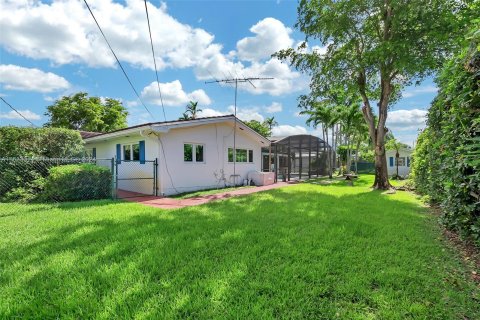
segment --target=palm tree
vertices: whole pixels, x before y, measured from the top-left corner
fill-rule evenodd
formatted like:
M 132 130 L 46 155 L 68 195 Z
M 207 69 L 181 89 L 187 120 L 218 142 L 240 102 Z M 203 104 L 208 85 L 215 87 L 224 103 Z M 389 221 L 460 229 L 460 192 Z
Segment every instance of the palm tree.
M 269 127 L 270 134 L 271 136 L 272 129 L 273 127 L 278 125 L 278 123 L 275 119 L 273 115 L 272 117 L 267 117 L 264 122 L 265 125 Z M 269 173 L 271 170 L 271 146 L 270 144 L 269 151 Z
M 267 117 L 264 122 L 264 124 L 268 126 L 270 130 L 271 131 L 273 127 L 277 126 L 278 124 L 278 122 L 276 121 L 274 116 L 270 117 Z
M 323 139 L 329 146 L 328 132 L 328 128 L 332 128 L 332 140 L 334 135 L 334 131 L 333 129 L 337 119 L 336 111 L 334 109 L 330 104 L 330 100 L 325 100 L 313 102 L 309 110 L 304 110 L 299 113 L 302 114 L 308 115 L 306 122 L 308 126 L 312 125 L 316 129 L 318 125 L 322 125 L 322 131 Z M 329 178 L 331 179 L 333 174 L 332 165 L 332 145 L 327 151 L 328 165 Z
M 186 114 L 190 114 L 189 119 L 195 119 L 197 118 L 197 114 L 203 110 L 201 109 L 199 109 L 198 106 L 198 101 L 190 101 L 188 105 L 186 107 Z

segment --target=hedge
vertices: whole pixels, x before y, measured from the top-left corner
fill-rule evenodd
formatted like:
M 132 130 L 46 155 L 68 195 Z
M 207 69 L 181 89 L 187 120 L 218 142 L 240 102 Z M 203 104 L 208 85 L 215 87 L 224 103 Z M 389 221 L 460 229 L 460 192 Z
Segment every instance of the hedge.
M 442 210 L 442 221 L 447 228 L 454 230 L 466 238 L 471 238 L 480 247 L 480 49 L 480 19 L 477 23 L 477 31 L 471 34 L 473 41 L 469 47 L 464 49 L 462 53 L 450 61 L 436 80 L 439 88 L 439 93 L 432 103 L 427 116 L 427 127 L 419 136 L 413 158 L 412 175 L 417 191 L 429 197 L 431 202 L 439 204 Z
M 44 189 L 40 200 L 47 201 L 57 201 L 61 202 L 68 201 L 75 201 L 99 199 L 103 199 L 111 197 L 112 175 L 110 169 L 92 164 L 76 164 L 72 165 L 66 165 L 49 168 L 49 174 L 45 180 Z

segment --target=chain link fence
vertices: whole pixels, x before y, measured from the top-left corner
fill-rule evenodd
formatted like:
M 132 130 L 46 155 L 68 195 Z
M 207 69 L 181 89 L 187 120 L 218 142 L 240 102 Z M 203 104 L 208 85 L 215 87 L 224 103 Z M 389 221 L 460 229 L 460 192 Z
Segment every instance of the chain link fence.
M 115 160 L 111 159 L 78 158 L 74 159 L 68 158 L 0 158 L 0 203 L 14 204 L 19 203 L 49 203 L 98 199 L 106 199 L 115 197 L 114 170 Z

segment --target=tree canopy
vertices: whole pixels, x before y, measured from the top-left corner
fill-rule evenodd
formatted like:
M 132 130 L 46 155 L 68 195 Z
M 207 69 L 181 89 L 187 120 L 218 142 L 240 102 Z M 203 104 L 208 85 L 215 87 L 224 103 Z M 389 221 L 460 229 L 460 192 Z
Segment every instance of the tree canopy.
M 48 106 L 45 115 L 51 119 L 44 126 L 51 127 L 62 128 L 86 131 L 101 132 L 107 132 L 127 127 L 127 117 L 128 113 L 126 109 L 119 100 L 110 98 L 90 97 L 84 92 L 80 92 L 69 96 L 65 96 L 58 100 L 52 105 Z
M 271 135 L 271 131 L 269 125 L 265 122 L 263 122 L 263 123 L 256 120 L 252 120 L 244 122 L 245 124 L 258 133 L 265 137 L 270 137 Z
M 337 1 L 325 0 L 301 0 L 298 7 L 298 16 L 296 27 L 306 35 L 306 41 L 297 48 L 291 48 L 279 51 L 274 55 L 281 59 L 290 61 L 293 66 L 311 76 L 310 94 L 300 99 L 308 103 L 331 97 L 339 91 L 359 95 L 363 103 L 362 112 L 372 140 L 375 152 L 376 177 L 374 187 L 382 189 L 389 188 L 384 142 L 388 109 L 399 96 L 403 87 L 421 79 L 435 71 L 457 46 L 458 36 L 466 21 L 460 13 L 469 8 L 461 1 L 449 1 L 437 0 L 429 1 L 427 6 L 423 0 L 367 0 L 341 0 Z M 311 40 L 317 40 L 325 47 L 325 51 L 308 49 L 307 42 Z M 378 123 L 376 123 L 372 100 L 376 102 L 377 106 Z

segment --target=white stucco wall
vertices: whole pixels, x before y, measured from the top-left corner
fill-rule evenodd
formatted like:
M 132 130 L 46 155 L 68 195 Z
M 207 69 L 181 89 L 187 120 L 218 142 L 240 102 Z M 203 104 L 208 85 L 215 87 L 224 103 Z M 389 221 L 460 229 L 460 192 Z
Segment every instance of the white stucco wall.
M 212 188 L 233 184 L 233 163 L 228 163 L 228 148 L 233 146 L 233 123 L 214 123 L 192 127 L 172 129 L 167 133 L 161 135 L 162 142 L 166 153 L 166 165 L 164 158 L 160 156 L 160 167 L 161 192 L 167 195 L 203 189 Z M 236 163 L 236 174 L 240 175 L 238 182 L 243 182 L 249 171 L 261 171 L 261 147 L 266 145 L 260 143 L 260 138 L 254 135 L 248 134 L 244 130 L 238 129 L 244 125 L 240 125 L 237 129 L 236 144 L 236 149 L 253 149 L 253 163 Z M 184 162 L 184 143 L 199 144 L 204 145 L 204 163 Z M 167 167 L 174 184 L 172 184 L 167 172 Z
M 411 156 L 413 151 L 411 150 L 400 150 L 399 152 L 399 156 L 405 158 L 405 165 L 403 166 L 399 166 L 398 168 L 398 172 L 400 176 L 408 176 L 410 172 L 410 169 L 412 164 L 412 160 Z M 387 150 L 386 152 L 388 173 L 390 177 L 391 176 L 395 174 L 396 174 L 396 166 L 395 162 L 396 152 L 395 150 Z M 391 157 L 393 157 L 393 166 L 391 165 L 390 160 Z M 407 158 L 410 158 L 410 166 L 407 166 L 408 163 Z
M 155 138 L 143 137 L 138 133 L 134 133 L 126 136 L 110 139 L 104 141 L 86 142 L 85 148 L 96 148 L 96 159 L 110 159 L 116 156 L 116 145 L 119 144 L 122 146 L 122 158 L 123 156 L 123 145 L 128 144 L 135 144 L 142 140 L 145 141 L 145 159 L 154 161 L 157 158 L 159 153 L 157 140 Z M 135 178 L 148 178 L 153 177 L 153 167 L 152 163 L 148 162 L 143 165 L 136 161 L 134 162 L 123 162 L 118 165 L 118 179 Z M 120 189 L 146 194 L 153 194 L 153 180 L 141 179 L 143 180 L 119 180 L 118 187 Z M 99 161 L 99 165 L 103 165 L 107 161 Z
M 158 176 L 157 189 L 159 195 L 167 195 L 204 189 L 233 185 L 233 163 L 228 163 L 228 147 L 233 148 L 233 122 L 219 122 L 181 128 L 171 128 L 167 133 L 151 133 L 145 136 L 140 135 L 140 130 L 136 133 L 130 133 L 126 136 L 114 138 L 86 142 L 86 148 L 96 148 L 96 159 L 111 158 L 116 156 L 116 144 L 126 144 L 137 143 L 141 140 L 145 140 L 145 160 L 153 160 L 158 157 Z M 250 171 L 261 171 L 261 148 L 267 146 L 258 135 L 250 133 L 243 125 L 237 125 L 236 149 L 253 149 L 253 163 L 236 163 L 236 171 L 238 183 L 243 183 Z M 140 177 L 152 177 L 152 164 L 142 164 L 138 162 L 126 163 L 119 164 L 118 169 L 119 178 Z M 148 194 L 152 194 L 152 180 L 130 180 L 128 181 L 119 181 L 119 189 Z M 184 143 L 204 145 L 204 161 L 200 163 L 184 161 Z M 159 136 L 163 145 L 164 155 L 157 135 Z M 149 131 L 143 130 L 144 135 Z

